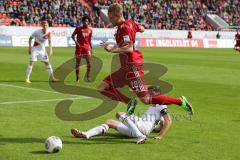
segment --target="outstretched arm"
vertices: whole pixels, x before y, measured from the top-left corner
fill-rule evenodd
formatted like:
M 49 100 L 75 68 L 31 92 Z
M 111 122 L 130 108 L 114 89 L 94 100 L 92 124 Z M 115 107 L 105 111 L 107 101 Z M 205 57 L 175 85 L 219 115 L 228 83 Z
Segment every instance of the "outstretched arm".
M 170 115 L 167 113 L 163 115 L 163 119 L 164 119 L 161 129 L 157 136 L 156 135 L 155 139 L 160 140 L 163 138 L 169 129 L 171 125 L 172 121 Z
M 76 39 L 77 29 L 77 27 L 74 32 L 73 32 L 71 37 L 75 43 L 77 47 L 78 45 L 79 47 L 79 44 Z

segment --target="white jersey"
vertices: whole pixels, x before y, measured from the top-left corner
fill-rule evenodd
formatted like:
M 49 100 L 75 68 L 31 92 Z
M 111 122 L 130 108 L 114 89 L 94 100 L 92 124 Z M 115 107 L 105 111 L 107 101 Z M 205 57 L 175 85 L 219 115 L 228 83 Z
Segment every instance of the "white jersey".
M 157 123 L 163 119 L 161 112 L 162 110 L 167 109 L 167 106 L 165 105 L 158 105 L 154 106 L 150 106 L 146 112 L 140 117 L 133 115 L 130 116 L 131 122 L 132 120 L 137 127 L 141 133 L 147 136 L 148 135 L 152 132 L 155 127 Z M 117 128 L 117 130 L 122 134 L 131 137 L 137 137 L 135 133 L 125 125 L 122 123 L 120 123 Z
M 37 29 L 39 30 L 34 31 L 31 36 L 34 40 L 35 41 L 33 47 L 33 48 L 37 50 L 41 50 L 45 51 L 45 46 L 46 40 L 50 39 L 51 37 L 51 32 L 47 30 L 46 33 L 45 32 L 44 34 L 42 29 Z
M 139 118 L 137 117 L 135 118 L 136 124 L 139 129 L 143 134 L 147 135 L 152 132 L 152 131 L 157 123 L 161 120 L 162 117 L 161 112 L 162 110 L 167 109 L 167 106 L 165 105 L 158 105 L 158 104 L 155 106 L 150 106 L 146 112 Z

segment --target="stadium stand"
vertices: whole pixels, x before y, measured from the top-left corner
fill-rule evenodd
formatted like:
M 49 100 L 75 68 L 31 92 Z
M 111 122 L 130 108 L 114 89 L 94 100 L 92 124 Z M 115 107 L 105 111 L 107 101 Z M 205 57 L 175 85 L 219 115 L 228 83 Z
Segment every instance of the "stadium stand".
M 30 26 L 38 26 L 41 18 L 49 19 L 50 26 L 61 27 L 74 27 L 82 25 L 81 24 L 80 18 L 85 14 L 90 15 L 93 23 L 93 27 L 100 28 L 108 27 L 107 22 L 100 15 L 100 11 L 107 8 L 110 4 L 117 2 L 123 4 L 125 18 L 133 18 L 144 26 L 149 29 L 166 29 L 173 30 L 171 29 L 186 30 L 214 30 L 213 26 L 209 25 L 205 20 L 206 14 L 213 13 L 225 20 L 230 26 L 240 26 L 240 2 L 237 0 L 205 0 L 204 2 L 200 0 L 129 0 L 125 1 L 121 0 L 57 0 L 53 1 L 49 0 L 0 0 L 0 23 L 3 25 Z

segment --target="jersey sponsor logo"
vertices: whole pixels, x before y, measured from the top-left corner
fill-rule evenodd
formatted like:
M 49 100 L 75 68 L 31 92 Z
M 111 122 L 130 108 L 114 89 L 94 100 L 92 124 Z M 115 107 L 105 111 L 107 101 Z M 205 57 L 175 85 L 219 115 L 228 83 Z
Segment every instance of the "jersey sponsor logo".
M 130 42 L 130 37 L 127 35 L 123 36 L 124 43 L 125 42 Z

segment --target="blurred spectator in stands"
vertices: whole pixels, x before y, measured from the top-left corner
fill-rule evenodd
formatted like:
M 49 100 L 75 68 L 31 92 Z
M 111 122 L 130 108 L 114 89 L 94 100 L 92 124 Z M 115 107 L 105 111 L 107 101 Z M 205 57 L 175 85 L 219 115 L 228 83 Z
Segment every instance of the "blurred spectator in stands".
M 0 13 L 4 13 L 5 11 L 5 9 L 2 3 L 0 3 Z
M 14 20 L 10 22 L 11 27 L 12 26 L 16 26 L 17 25 L 16 20 L 15 22 Z
M 72 18 L 69 24 L 71 28 L 72 27 L 79 27 L 81 25 L 80 21 L 77 21 L 76 18 Z
M 26 24 L 24 16 L 20 18 L 19 26 L 26 26 Z
M 76 25 L 73 19 L 81 19 L 84 14 L 90 15 L 94 22 L 92 26 L 99 27 L 107 27 L 99 16 L 101 7 L 106 9 L 110 4 L 117 2 L 123 4 L 123 11 L 125 19 L 130 19 L 133 15 L 135 20 L 146 28 L 155 29 L 171 29 L 188 30 L 193 28 L 196 30 L 212 30 L 212 27 L 205 22 L 204 18 L 207 12 L 212 12 L 218 15 L 231 25 L 236 26 L 240 25 L 240 0 L 209 0 L 205 1 L 197 0 L 129 0 L 85 0 L 92 3 L 92 9 L 83 5 L 81 1 L 77 0 L 53 0 L 55 1 L 47 0 L 5 0 L 5 1 L 0 2 L 0 13 L 5 13 L 10 18 L 16 18 L 20 19 L 24 15 L 26 23 L 39 23 L 40 18 L 44 18 L 53 20 L 55 24 L 70 24 L 71 27 Z

